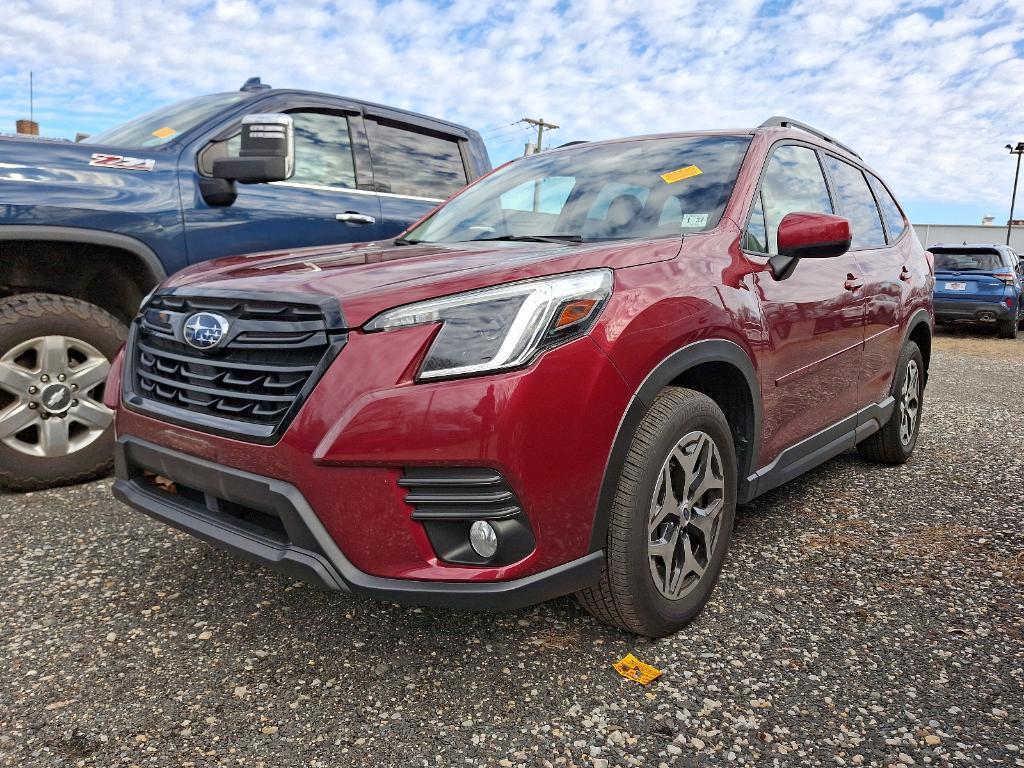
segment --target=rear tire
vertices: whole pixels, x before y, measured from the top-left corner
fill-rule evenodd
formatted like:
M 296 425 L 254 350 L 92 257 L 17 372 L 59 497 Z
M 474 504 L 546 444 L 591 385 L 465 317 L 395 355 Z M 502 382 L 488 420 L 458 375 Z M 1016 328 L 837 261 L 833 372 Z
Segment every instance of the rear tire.
M 911 457 L 918 438 L 923 403 L 925 370 L 922 355 L 916 342 L 908 341 L 903 348 L 897 366 L 891 394 L 897 402 L 887 423 L 879 430 L 857 444 L 858 453 L 872 461 L 888 464 L 903 464 Z
M 736 502 L 736 459 L 730 427 L 719 406 L 707 396 L 689 389 L 670 387 L 661 392 L 636 431 L 620 475 L 607 532 L 605 569 L 597 585 L 577 593 L 578 601 L 597 619 L 636 634 L 656 638 L 679 630 L 693 620 L 705 607 L 725 561 L 732 529 Z
M 1016 339 L 1018 335 L 1019 320 L 1016 318 L 1009 318 L 998 321 L 997 326 L 998 337 L 1005 339 Z
M 80 300 L 54 294 L 32 293 L 0 299 L 0 488 L 15 491 L 33 490 L 85 481 L 109 472 L 112 463 L 114 433 L 113 413 L 102 404 L 103 386 L 112 360 L 126 339 L 127 327 L 101 308 Z

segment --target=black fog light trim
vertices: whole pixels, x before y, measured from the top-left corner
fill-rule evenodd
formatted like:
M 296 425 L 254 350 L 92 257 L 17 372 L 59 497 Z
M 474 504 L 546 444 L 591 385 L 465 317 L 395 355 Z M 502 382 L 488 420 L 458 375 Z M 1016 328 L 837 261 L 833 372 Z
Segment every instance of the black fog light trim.
M 413 507 L 412 519 L 422 523 L 435 552 L 442 561 L 454 564 L 498 567 L 517 562 L 535 549 L 536 541 L 516 494 L 501 474 L 492 469 L 469 467 L 419 467 L 406 469 L 398 484 L 406 490 L 405 501 Z M 498 546 L 493 556 L 485 558 L 475 551 L 470 542 L 470 528 L 475 521 L 487 521 L 497 536 Z

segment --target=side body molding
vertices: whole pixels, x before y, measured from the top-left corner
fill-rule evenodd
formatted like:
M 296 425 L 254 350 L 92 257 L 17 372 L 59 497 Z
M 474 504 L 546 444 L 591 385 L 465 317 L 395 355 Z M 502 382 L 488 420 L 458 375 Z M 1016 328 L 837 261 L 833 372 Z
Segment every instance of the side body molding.
M 619 475 L 638 425 L 662 389 L 687 371 L 705 363 L 724 363 L 732 365 L 743 374 L 750 392 L 752 408 L 746 446 L 738 446 L 742 458 L 736 475 L 740 478 L 737 500 L 744 501 L 748 498 L 747 479 L 757 467 L 757 450 L 760 439 L 762 418 L 760 384 L 754 365 L 743 348 L 736 343 L 720 339 L 710 339 L 692 343 L 681 348 L 664 359 L 647 375 L 630 402 L 620 422 L 605 469 L 591 533 L 590 552 L 604 549 L 610 515 Z

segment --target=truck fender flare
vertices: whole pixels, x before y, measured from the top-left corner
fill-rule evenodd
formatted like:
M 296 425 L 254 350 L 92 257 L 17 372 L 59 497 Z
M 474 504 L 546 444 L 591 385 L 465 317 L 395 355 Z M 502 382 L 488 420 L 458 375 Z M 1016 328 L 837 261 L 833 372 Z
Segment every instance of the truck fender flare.
M 80 243 L 110 247 L 130 252 L 138 257 L 148 272 L 153 285 L 157 284 L 167 277 L 163 264 L 151 248 L 137 239 L 121 234 L 92 229 L 75 227 L 28 225 L 0 225 L 0 241 L 23 240 Z
M 645 378 L 630 401 L 619 424 L 606 465 L 600 489 L 592 527 L 589 552 L 604 550 L 612 505 L 617 488 L 620 469 L 626 457 L 638 426 L 662 389 L 688 370 L 705 363 L 720 362 L 729 364 L 740 371 L 747 383 L 753 406 L 751 431 L 745 466 L 737 466 L 737 473 L 740 486 L 737 490 L 737 499 L 745 499 L 746 478 L 756 470 L 757 450 L 761 434 L 762 412 L 760 383 L 757 372 L 750 358 L 740 345 L 723 339 L 708 339 L 689 344 L 672 353 L 659 363 Z

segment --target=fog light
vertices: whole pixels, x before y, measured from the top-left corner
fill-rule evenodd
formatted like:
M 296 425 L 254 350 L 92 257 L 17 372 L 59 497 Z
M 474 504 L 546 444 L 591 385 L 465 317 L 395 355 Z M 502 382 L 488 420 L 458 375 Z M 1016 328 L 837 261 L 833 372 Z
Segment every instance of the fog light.
M 484 521 L 476 521 L 472 523 L 469 534 L 470 543 L 474 551 L 483 558 L 490 558 L 495 554 L 498 544 L 496 532 L 488 522 Z

